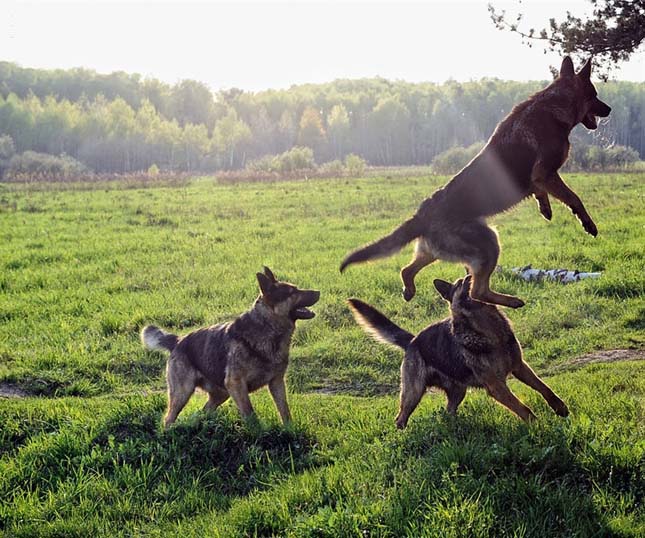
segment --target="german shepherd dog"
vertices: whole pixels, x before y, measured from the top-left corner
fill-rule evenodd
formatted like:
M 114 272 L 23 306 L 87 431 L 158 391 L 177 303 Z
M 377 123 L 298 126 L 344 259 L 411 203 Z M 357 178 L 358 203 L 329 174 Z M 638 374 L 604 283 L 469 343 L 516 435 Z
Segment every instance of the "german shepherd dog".
M 442 280 L 434 280 L 434 285 L 444 299 L 450 303 L 450 317 L 427 327 L 416 336 L 399 327 L 371 306 L 357 299 L 349 299 L 350 307 L 357 322 L 378 341 L 394 345 L 405 350 L 405 357 L 401 366 L 400 410 L 396 419 L 396 426 L 401 429 L 406 427 L 409 417 L 417 406 L 428 387 L 438 387 L 447 393 L 447 412 L 455 414 L 466 393 L 467 387 L 484 387 L 492 397 L 526 421 L 536 418 L 533 412 L 514 395 L 506 384 L 506 378 L 511 373 L 518 379 L 540 393 L 559 416 L 567 416 L 569 412 L 566 405 L 533 371 L 523 359 L 521 347 L 514 334 L 509 319 L 495 306 L 472 299 L 470 293 L 471 275 L 452 284 Z
M 319 301 L 320 291 L 302 290 L 291 284 L 277 280 L 269 268 L 264 267 L 264 272 L 256 275 L 261 292 L 251 309 L 232 321 L 200 329 L 181 337 L 164 331 L 154 326 L 145 326 L 140 335 L 145 348 L 170 351 L 166 373 L 168 388 L 168 406 L 165 422 L 166 427 L 173 423 L 192 395 L 196 387 L 202 388 L 210 396 L 203 410 L 215 409 L 231 396 L 243 417 L 247 418 L 254 413 L 249 394 L 267 384 L 283 422 L 290 422 L 290 412 L 287 402 L 284 378 L 288 364 L 290 344 L 297 319 L 312 319 L 315 315 L 308 307 Z
M 597 228 L 579 198 L 563 181 L 558 172 L 568 155 L 570 131 L 580 122 L 589 129 L 597 129 L 597 116 L 608 117 L 611 108 L 598 99 L 596 90 L 590 80 L 591 59 L 576 75 L 571 58 L 564 57 L 558 78 L 546 88 L 519 105 L 499 124 L 486 145 L 478 155 L 446 185 L 423 202 L 415 215 L 384 238 L 350 253 L 341 264 L 341 272 L 351 264 L 394 254 L 413 239 L 417 239 L 413 261 L 401 270 L 404 299 L 410 301 L 416 292 L 414 278 L 421 269 L 437 259 L 465 263 L 473 275 L 472 297 L 481 301 L 517 308 L 525 304 L 520 298 L 491 291 L 488 280 L 496 266 L 500 250 L 496 232 L 486 224 L 486 218 L 509 209 L 531 194 L 536 198 L 541 213 L 548 221 L 552 217 L 549 194 L 567 205 L 589 234 L 597 236 Z

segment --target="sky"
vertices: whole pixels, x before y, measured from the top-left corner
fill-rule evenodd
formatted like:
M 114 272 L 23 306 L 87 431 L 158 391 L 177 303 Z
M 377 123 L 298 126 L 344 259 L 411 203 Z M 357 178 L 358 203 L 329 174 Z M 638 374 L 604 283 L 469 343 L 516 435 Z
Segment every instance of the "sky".
M 544 53 L 540 42 L 529 49 L 516 34 L 496 30 L 487 12 L 488 1 L 510 13 L 525 12 L 526 28 L 547 26 L 549 17 L 562 18 L 567 10 L 579 15 L 590 9 L 588 0 L 431 0 L 412 2 L 317 2 L 302 0 L 298 2 L 144 1 L 37 1 L 1 0 L 0 29 L 0 60 L 15 62 L 25 67 L 48 68 L 86 67 L 104 73 L 120 70 L 175 83 L 185 78 L 205 82 L 213 91 L 234 87 L 252 91 L 288 87 L 293 84 L 326 82 L 339 78 L 383 77 L 413 82 L 428 81 L 434 82 L 475 80 L 485 77 L 518 80 L 549 80 L 549 66 L 561 63 L 558 55 Z M 640 52 L 613 75 L 618 80 L 645 81 L 645 52 Z

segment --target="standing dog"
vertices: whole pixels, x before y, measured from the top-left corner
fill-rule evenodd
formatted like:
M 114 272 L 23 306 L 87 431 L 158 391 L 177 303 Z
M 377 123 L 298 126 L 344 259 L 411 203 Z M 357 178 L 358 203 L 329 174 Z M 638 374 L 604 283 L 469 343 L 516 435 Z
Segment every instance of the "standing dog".
M 387 236 L 349 254 L 341 264 L 341 272 L 351 264 L 394 254 L 413 239 L 417 239 L 414 258 L 401 272 L 404 298 L 409 301 L 416 293 L 414 278 L 421 269 L 437 259 L 465 263 L 473 274 L 472 297 L 482 301 L 516 308 L 525 305 L 521 299 L 491 291 L 488 280 L 496 266 L 500 250 L 496 233 L 486 223 L 486 218 L 508 209 L 530 195 L 536 198 L 541 214 L 549 221 L 552 215 L 548 194 L 565 203 L 581 222 L 585 230 L 593 236 L 597 236 L 597 228 L 578 197 L 563 181 L 557 172 L 568 156 L 570 131 L 580 122 L 589 129 L 597 129 L 596 116 L 607 117 L 611 108 L 598 99 L 596 90 L 590 80 L 591 60 L 576 74 L 571 59 L 565 56 L 558 78 L 546 88 L 519 105 L 499 124 L 487 144 L 477 156 L 445 186 L 423 202 L 415 215 Z
M 165 422 L 166 427 L 173 423 L 198 386 L 210 395 L 204 409 L 208 410 L 216 408 L 231 396 L 245 419 L 254 413 L 249 394 L 267 384 L 283 422 L 290 421 L 284 378 L 288 363 L 290 343 L 297 319 L 312 319 L 315 314 L 307 308 L 319 301 L 320 291 L 302 290 L 291 284 L 278 281 L 266 266 L 263 273 L 256 273 L 261 293 L 250 310 L 241 315 L 233 321 L 199 329 L 182 337 L 168 333 L 154 326 L 146 326 L 141 333 L 142 342 L 147 349 L 166 350 L 171 352 L 167 365 L 168 407 Z
M 569 412 L 566 405 L 533 371 L 523 359 L 520 345 L 515 337 L 509 320 L 496 306 L 473 300 L 469 294 L 471 279 L 470 275 L 451 284 L 442 280 L 435 280 L 434 285 L 444 299 L 450 303 L 451 317 L 427 327 L 416 337 L 396 325 L 374 308 L 356 299 L 350 299 L 349 303 L 355 318 L 360 325 L 377 340 L 400 347 L 406 351 L 401 368 L 400 410 L 395 422 L 398 428 L 405 428 L 409 417 L 420 401 L 427 387 L 437 386 L 445 392 L 448 398 L 447 411 L 454 414 L 465 396 L 467 387 L 484 387 L 492 397 L 526 421 L 535 418 L 531 410 L 518 399 L 507 386 L 506 379 L 510 373 L 542 395 L 555 413 L 561 416 L 567 416 Z

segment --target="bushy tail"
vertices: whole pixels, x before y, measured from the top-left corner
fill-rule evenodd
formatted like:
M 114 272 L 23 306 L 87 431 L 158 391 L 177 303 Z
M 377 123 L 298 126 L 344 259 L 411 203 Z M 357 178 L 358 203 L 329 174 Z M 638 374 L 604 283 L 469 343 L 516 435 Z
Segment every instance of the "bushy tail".
M 147 349 L 154 350 L 162 350 L 173 351 L 178 341 L 178 336 L 167 332 L 155 326 L 150 325 L 143 328 L 140 334 L 141 340 L 143 344 Z
M 394 345 L 406 350 L 414 336 L 395 324 L 379 311 L 367 304 L 357 299 L 352 298 L 348 300 L 351 310 L 358 324 L 376 340 L 385 343 Z
M 345 268 L 351 264 L 358 263 L 377 258 L 387 257 L 397 252 L 410 242 L 421 235 L 423 231 L 423 227 L 418 216 L 416 215 L 407 220 L 388 235 L 373 243 L 369 244 L 354 251 L 347 256 L 341 264 L 340 271 L 343 272 Z

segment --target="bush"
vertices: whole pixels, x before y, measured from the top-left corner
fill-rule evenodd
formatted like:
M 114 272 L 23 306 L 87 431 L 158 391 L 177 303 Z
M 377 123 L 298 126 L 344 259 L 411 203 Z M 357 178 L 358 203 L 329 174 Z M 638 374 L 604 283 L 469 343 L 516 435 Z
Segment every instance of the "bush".
M 82 176 L 91 174 L 91 172 L 85 165 L 73 158 L 64 154 L 58 156 L 30 151 L 25 151 L 24 153 L 14 156 L 10 159 L 8 168 L 5 174 L 7 179 L 19 180 L 30 179 L 76 179 Z
M 160 170 L 158 166 L 154 163 L 148 168 L 147 172 L 148 176 L 153 177 L 158 177 L 160 172 Z
M 314 159 L 313 150 L 308 147 L 296 146 L 278 156 L 278 171 L 283 173 L 304 170 L 312 170 L 316 167 Z
M 246 164 L 245 169 L 250 172 L 261 172 L 270 173 L 277 172 L 279 165 L 279 160 L 280 156 L 265 155 L 265 156 L 250 161 Z
M 479 141 L 467 147 L 453 147 L 435 156 L 431 164 L 433 171 L 438 174 L 453 174 L 458 172 L 470 162 L 484 146 L 484 142 Z
M 630 147 L 619 145 L 613 145 L 607 148 L 599 146 L 580 144 L 573 144 L 567 161 L 564 169 L 571 171 L 575 170 L 602 171 L 614 170 L 618 169 L 623 170 L 635 164 L 639 159 L 639 155 L 637 151 Z
M 281 154 L 275 156 L 267 155 L 251 161 L 245 166 L 245 171 L 253 174 L 262 173 L 272 174 L 276 173 L 283 174 L 306 170 L 312 170 L 316 169 L 313 152 L 310 148 L 297 146 Z
M 9 165 L 9 161 L 15 153 L 15 148 L 13 140 L 10 135 L 0 135 L 0 180 L 3 176 L 5 171 Z
M 348 154 L 345 159 L 345 166 L 349 175 L 352 177 L 360 177 L 364 174 L 366 165 L 366 161 L 361 157 L 357 155 L 353 154 Z
M 323 164 L 319 167 L 319 172 L 324 176 L 330 176 L 342 177 L 345 172 L 345 167 L 342 161 L 338 160 L 334 160 Z

